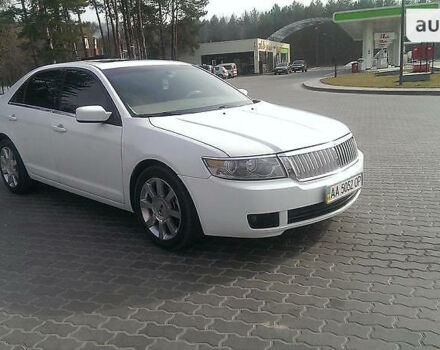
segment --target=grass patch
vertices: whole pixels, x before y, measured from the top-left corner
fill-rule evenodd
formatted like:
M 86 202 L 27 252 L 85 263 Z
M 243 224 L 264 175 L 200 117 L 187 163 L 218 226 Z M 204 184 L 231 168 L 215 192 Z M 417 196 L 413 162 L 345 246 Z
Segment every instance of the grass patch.
M 403 86 L 399 86 L 399 75 L 387 76 L 377 76 L 373 73 L 356 73 L 354 74 L 344 74 L 337 77 L 325 78 L 321 80 L 323 83 L 331 85 L 340 86 L 356 87 L 389 88 L 440 88 L 440 74 L 438 73 L 431 75 L 431 81 L 411 82 L 405 82 Z

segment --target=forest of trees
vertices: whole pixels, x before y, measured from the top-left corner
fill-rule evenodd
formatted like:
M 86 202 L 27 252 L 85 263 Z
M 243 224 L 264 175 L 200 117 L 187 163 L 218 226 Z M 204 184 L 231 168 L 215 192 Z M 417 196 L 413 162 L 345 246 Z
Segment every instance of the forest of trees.
M 197 35 L 201 25 L 200 19 L 206 15 L 207 0 L 18 0 L 0 0 L 0 79 L 8 84 L 25 72 L 34 67 L 50 63 L 82 59 L 93 55 L 93 37 L 98 37 L 99 54 L 108 57 L 137 59 L 154 58 L 167 58 L 176 59 L 180 50 L 197 47 Z M 91 23 L 83 21 L 84 14 L 87 8 L 93 10 L 96 15 L 96 21 Z
M 254 10 L 247 11 L 239 16 L 205 18 L 208 0 L 0 0 L 0 80 L 9 84 L 31 68 L 45 64 L 87 58 L 94 54 L 93 48 L 94 44 L 85 38 L 97 38 L 99 53 L 107 57 L 124 57 L 134 59 L 157 58 L 178 59 L 181 52 L 195 49 L 199 42 L 242 39 L 247 38 L 266 38 L 281 27 L 298 20 L 317 17 L 331 17 L 335 11 L 394 5 L 396 0 L 329 0 L 325 4 L 319 0 L 313 0 L 308 6 L 294 0 L 291 5 L 281 7 L 274 5 L 271 10 L 261 12 Z M 355 54 L 359 47 L 339 28 L 332 23 L 319 28 L 310 28 L 296 34 L 289 39 L 293 48 L 294 56 L 308 59 L 313 64 L 327 64 L 338 54 L 342 61 Z M 88 9 L 96 14 L 96 21 L 84 22 L 84 12 Z
M 253 38 L 266 38 L 276 31 L 284 26 L 296 21 L 310 18 L 323 17 L 332 17 L 334 12 L 366 8 L 389 6 L 396 5 L 397 0 L 330 0 L 324 3 L 320 0 L 312 0 L 310 4 L 305 5 L 301 2 L 293 1 L 291 5 L 281 7 L 275 4 L 270 11 L 260 12 L 252 10 L 246 12 L 239 17 L 232 15 L 230 18 L 213 16 L 211 19 L 203 21 L 199 37 L 201 42 L 229 40 Z

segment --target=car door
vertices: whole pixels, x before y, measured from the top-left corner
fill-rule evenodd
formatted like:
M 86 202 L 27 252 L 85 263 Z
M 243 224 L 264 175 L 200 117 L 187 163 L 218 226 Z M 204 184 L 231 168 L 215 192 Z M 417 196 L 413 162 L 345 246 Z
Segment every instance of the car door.
M 69 69 L 65 71 L 63 85 L 60 93 L 58 111 L 54 112 L 52 118 L 52 125 L 54 133 L 55 162 L 59 176 L 59 182 L 69 187 L 119 203 L 123 203 L 121 148 L 122 126 L 119 114 L 107 91 L 98 78 L 91 71 L 80 69 Z M 79 123 L 75 117 L 75 112 L 78 107 L 100 105 L 107 111 L 112 113 L 109 120 L 104 123 Z
M 27 169 L 31 176 L 52 180 L 56 180 L 58 175 L 56 170 L 54 158 L 53 140 L 51 132 L 51 125 L 52 111 L 56 107 L 62 72 L 57 69 L 39 71 L 29 78 L 17 91 L 9 102 L 8 120 L 13 124 L 12 129 L 14 141 Z

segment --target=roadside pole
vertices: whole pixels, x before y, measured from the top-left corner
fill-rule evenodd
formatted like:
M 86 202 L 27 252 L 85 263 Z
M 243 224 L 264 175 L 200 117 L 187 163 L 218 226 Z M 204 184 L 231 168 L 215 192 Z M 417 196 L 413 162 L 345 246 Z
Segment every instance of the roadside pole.
M 403 78 L 404 64 L 403 59 L 404 59 L 405 33 L 405 0 L 402 0 L 402 4 L 401 25 L 401 34 L 400 41 L 401 39 L 400 47 L 401 45 L 400 58 L 400 68 L 399 81 L 399 85 L 402 86 L 403 84 Z

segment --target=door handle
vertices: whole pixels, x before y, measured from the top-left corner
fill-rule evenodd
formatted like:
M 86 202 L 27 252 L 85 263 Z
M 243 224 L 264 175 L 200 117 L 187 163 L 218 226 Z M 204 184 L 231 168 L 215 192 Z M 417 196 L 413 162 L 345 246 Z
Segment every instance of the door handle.
M 16 118 L 15 114 L 10 115 L 8 117 L 9 121 L 17 121 L 17 116 Z
M 52 125 L 52 127 L 55 132 L 64 133 L 67 131 L 62 124 L 58 124 L 56 125 Z

